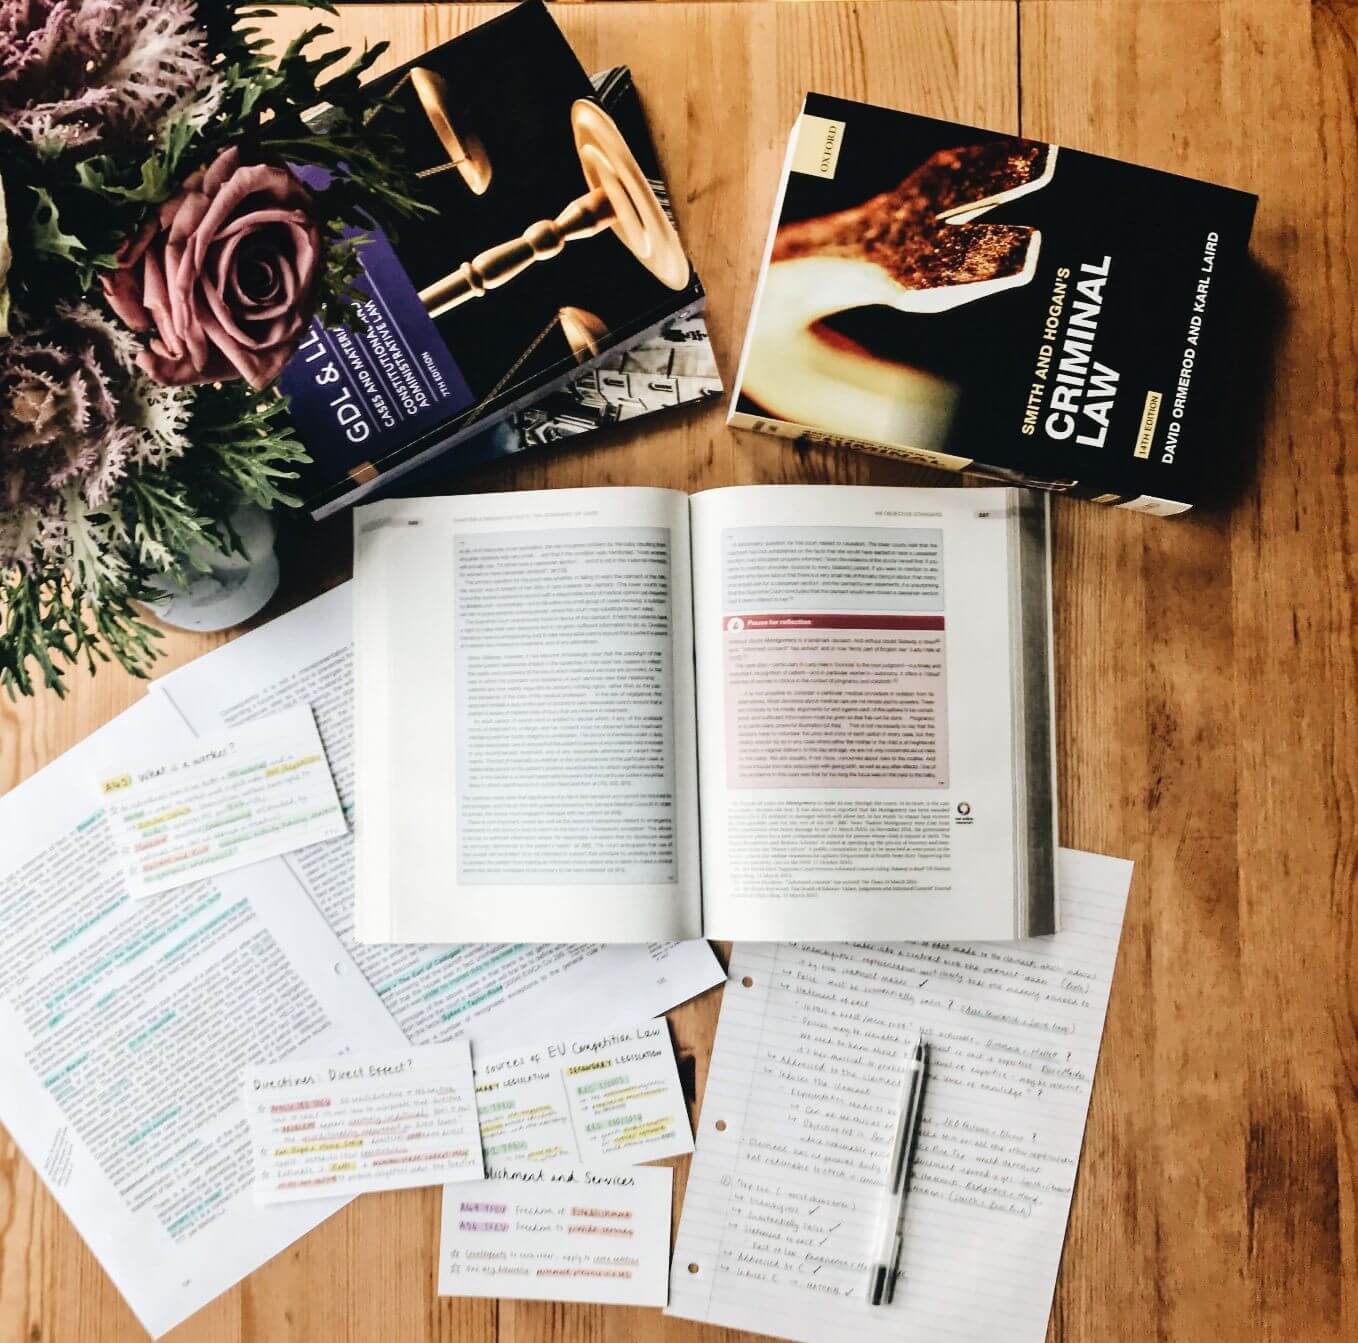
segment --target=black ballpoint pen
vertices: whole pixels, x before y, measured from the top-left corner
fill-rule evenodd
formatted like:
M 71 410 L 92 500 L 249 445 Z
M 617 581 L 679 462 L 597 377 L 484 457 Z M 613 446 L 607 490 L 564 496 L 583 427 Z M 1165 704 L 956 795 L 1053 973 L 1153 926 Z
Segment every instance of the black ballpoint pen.
M 892 1160 L 886 1189 L 881 1208 L 875 1255 L 871 1263 L 866 1298 L 869 1305 L 891 1304 L 902 1251 L 902 1225 L 907 1180 L 919 1125 L 922 1095 L 927 1064 L 927 1046 L 921 1036 L 916 1039 L 902 1083 L 900 1116 L 892 1149 Z

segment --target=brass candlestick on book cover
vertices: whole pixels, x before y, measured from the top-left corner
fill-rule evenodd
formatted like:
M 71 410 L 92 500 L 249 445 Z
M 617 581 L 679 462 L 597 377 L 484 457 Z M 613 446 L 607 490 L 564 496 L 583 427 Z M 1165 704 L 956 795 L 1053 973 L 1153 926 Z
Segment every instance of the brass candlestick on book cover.
M 729 421 L 737 427 L 848 446 L 1168 516 L 1199 503 L 1226 363 L 1229 306 L 1240 281 L 1256 199 L 1245 193 L 1052 145 L 810 93 L 792 136 Z
M 303 479 L 307 507 L 319 518 L 392 485 L 398 478 L 437 459 L 463 467 L 524 445 L 524 435 L 501 426 L 563 390 L 582 404 L 599 399 L 601 383 L 581 384 L 582 373 L 641 343 L 675 346 L 674 330 L 702 309 L 704 294 L 680 243 L 634 84 L 624 67 L 589 80 L 542 3 L 527 3 L 508 11 L 373 82 L 375 116 L 390 124 L 406 144 L 429 212 L 405 223 L 396 239 L 372 229 L 362 249 L 352 327 L 315 325 L 281 379 L 300 432 L 317 461 Z M 706 396 L 716 378 L 712 368 L 705 386 L 661 388 L 660 405 Z M 623 417 L 616 408 L 598 421 Z

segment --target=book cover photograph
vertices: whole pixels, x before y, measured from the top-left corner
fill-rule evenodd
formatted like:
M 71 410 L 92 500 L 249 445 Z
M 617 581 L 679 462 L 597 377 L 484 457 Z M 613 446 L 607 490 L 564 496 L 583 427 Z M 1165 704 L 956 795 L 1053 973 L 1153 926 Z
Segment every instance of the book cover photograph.
M 406 143 L 429 213 L 404 222 L 395 239 L 373 228 L 361 249 L 360 302 L 349 327 L 313 326 L 280 381 L 295 422 L 315 460 L 302 481 L 307 507 L 319 518 L 383 487 L 399 475 L 565 386 L 597 362 L 700 310 L 704 293 L 680 242 L 634 84 L 625 66 L 590 79 L 542 4 L 519 5 L 374 82 L 375 116 L 390 121 Z
M 409 497 L 438 491 L 476 466 L 530 450 L 548 451 L 645 417 L 683 408 L 695 408 L 715 400 L 724 390 L 704 317 L 699 312 L 676 320 L 635 344 L 616 350 L 527 406 L 459 441 L 452 453 L 438 454 L 412 469 L 389 478 L 383 494 L 393 497 Z
M 794 129 L 729 423 L 795 438 L 839 442 L 911 460 L 1170 515 L 1198 502 L 1228 359 L 1229 312 L 1243 269 L 1256 198 L 1245 193 L 1062 147 L 810 93 Z

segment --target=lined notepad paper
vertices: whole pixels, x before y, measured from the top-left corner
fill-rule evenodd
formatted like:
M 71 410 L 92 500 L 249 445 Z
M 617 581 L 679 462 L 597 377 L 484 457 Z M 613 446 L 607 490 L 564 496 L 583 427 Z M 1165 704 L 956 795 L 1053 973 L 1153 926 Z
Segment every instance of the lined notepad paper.
M 1013 943 L 939 944 L 739 944 L 733 951 L 672 1270 L 669 1314 L 810 1343 L 939 1340 L 1039 1343 L 1045 1336 L 1131 875 L 1129 862 L 1065 850 L 1061 852 L 1062 933 Z M 931 1049 L 921 1126 L 906 1207 L 901 1274 L 891 1306 L 868 1307 L 864 1291 L 880 1199 L 899 1107 L 903 1047 L 921 1030 Z

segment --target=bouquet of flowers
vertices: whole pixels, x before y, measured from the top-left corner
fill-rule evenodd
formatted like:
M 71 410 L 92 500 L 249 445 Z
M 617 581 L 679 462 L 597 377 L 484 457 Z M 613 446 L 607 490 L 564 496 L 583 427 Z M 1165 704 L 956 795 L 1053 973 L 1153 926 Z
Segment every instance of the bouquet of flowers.
M 270 389 L 315 316 L 342 322 L 354 297 L 356 230 L 419 210 L 394 136 L 378 130 L 359 81 L 383 49 L 313 51 L 330 29 L 317 24 L 277 54 L 249 22 L 272 13 L 228 0 L 0 0 L 0 686 L 30 695 L 37 680 L 62 693 L 65 667 L 111 660 L 145 676 L 157 637 L 139 611 L 158 575 L 184 579 L 204 547 L 238 547 L 229 518 L 243 499 L 267 508 L 298 503 L 285 488 L 305 454 L 287 421 L 285 401 Z M 325 170 L 323 189 L 307 188 L 292 169 L 301 163 Z M 330 108 L 322 124 L 303 115 L 323 103 Z M 329 10 L 324 0 L 271 0 Z

